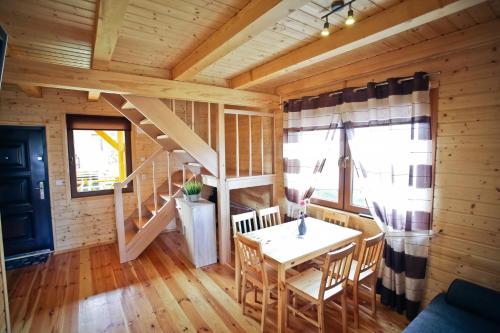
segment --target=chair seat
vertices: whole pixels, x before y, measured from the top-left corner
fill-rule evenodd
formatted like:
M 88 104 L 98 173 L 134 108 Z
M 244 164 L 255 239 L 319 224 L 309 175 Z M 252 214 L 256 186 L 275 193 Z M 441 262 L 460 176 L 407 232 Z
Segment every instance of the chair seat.
M 265 263 L 264 267 L 265 267 L 268 279 L 269 288 L 272 289 L 276 288 L 277 286 L 278 281 L 277 276 L 277 271 L 271 266 Z M 261 289 L 263 289 L 262 280 L 260 276 L 258 276 L 257 272 L 250 271 L 248 272 L 247 273 L 247 279 L 252 283 L 257 286 Z
M 319 293 L 321 285 L 322 271 L 315 268 L 309 268 L 309 269 L 298 274 L 288 279 L 287 283 L 287 287 L 293 291 L 296 291 L 302 294 L 306 297 L 314 301 L 319 301 Z M 324 298 L 323 300 L 326 300 L 338 294 L 343 291 L 342 285 L 339 285 L 331 289 L 325 291 Z
M 357 264 L 358 266 L 358 261 L 356 260 L 352 260 L 351 266 L 349 274 L 348 281 L 351 285 L 354 280 L 355 275 Z M 369 269 L 365 271 L 360 273 L 358 281 L 362 281 L 366 278 L 372 275 L 375 272 L 371 269 Z

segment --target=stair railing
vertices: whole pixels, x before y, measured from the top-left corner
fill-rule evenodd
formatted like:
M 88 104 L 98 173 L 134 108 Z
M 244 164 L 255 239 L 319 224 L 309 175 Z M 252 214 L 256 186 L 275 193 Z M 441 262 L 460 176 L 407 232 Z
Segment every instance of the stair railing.
M 143 225 L 143 213 L 142 209 L 143 203 L 143 199 L 141 185 L 141 176 L 146 168 L 150 166 L 152 167 L 152 181 L 154 200 L 154 212 L 155 216 L 159 210 L 157 198 L 158 189 L 157 178 L 157 160 L 162 152 L 167 152 L 167 171 L 170 175 L 170 154 L 163 147 L 155 152 L 149 157 L 123 181 L 114 184 L 115 212 L 117 235 L 120 253 L 124 254 L 126 250 L 125 225 L 123 195 L 123 191 L 133 180 L 135 184 L 135 191 L 137 199 L 137 209 L 139 225 Z M 169 181 L 169 187 L 171 187 L 171 183 Z M 169 188 L 169 193 L 171 193 L 171 188 Z

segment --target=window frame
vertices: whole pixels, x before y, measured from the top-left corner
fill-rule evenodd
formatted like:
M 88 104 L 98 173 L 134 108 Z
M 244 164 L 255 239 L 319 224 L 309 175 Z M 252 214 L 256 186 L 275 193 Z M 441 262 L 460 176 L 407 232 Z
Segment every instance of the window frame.
M 76 167 L 75 160 L 74 137 L 73 130 L 78 130 L 81 128 L 73 128 L 71 124 L 75 121 L 87 122 L 91 124 L 98 124 L 94 127 L 99 127 L 101 128 L 89 129 L 86 130 L 110 130 L 123 131 L 125 140 L 125 164 L 127 177 L 132 173 L 132 155 L 131 132 L 131 124 L 126 118 L 118 116 L 102 116 L 92 115 L 66 114 L 66 124 L 68 151 L 68 161 L 70 181 L 71 198 L 81 198 L 98 196 L 114 194 L 114 189 L 94 191 L 82 192 L 77 191 Z M 123 192 L 133 192 L 133 182 L 131 182 L 123 190 Z M 128 128 L 121 129 L 119 128 L 110 129 L 108 125 L 119 127 L 121 125 Z M 128 126 L 122 125 L 128 123 Z
M 352 181 L 352 173 L 354 170 L 350 151 L 347 140 L 346 130 L 343 128 L 339 128 L 335 131 L 340 131 L 340 156 L 338 161 L 348 159 L 343 167 L 339 167 L 339 194 L 338 192 L 339 201 L 337 202 L 324 199 L 310 197 L 311 203 L 325 207 L 341 210 L 352 213 L 361 214 L 371 214 L 368 208 L 356 206 L 351 203 Z

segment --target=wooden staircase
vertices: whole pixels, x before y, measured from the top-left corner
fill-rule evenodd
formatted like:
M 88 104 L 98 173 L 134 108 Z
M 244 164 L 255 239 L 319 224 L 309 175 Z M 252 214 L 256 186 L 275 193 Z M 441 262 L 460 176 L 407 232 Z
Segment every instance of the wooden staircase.
M 199 176 L 204 184 L 215 187 L 218 183 L 218 156 L 216 152 L 160 99 L 106 94 L 102 94 L 103 98 L 125 117 L 161 146 L 161 148 L 144 161 L 139 167 L 122 182 L 115 184 L 115 210 L 120 259 L 121 263 L 136 259 L 152 241 L 171 223 L 175 222 L 176 214 L 175 198 L 182 196 L 181 188 L 185 182 Z M 131 186 L 132 180 L 137 199 L 136 207 L 126 218 L 124 211 L 124 188 Z M 147 168 L 152 169 L 152 192 L 143 198 L 142 180 Z M 171 158 L 176 155 L 182 155 L 183 164 L 181 170 L 174 171 L 171 166 Z M 158 167 L 165 167 L 159 159 L 162 154 L 166 155 L 166 179 L 158 179 Z

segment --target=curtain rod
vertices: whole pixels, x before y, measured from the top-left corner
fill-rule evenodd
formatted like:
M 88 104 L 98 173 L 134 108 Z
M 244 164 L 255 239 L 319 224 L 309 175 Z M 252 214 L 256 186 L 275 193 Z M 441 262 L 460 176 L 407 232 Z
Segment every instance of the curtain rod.
M 415 78 L 412 76 L 408 76 L 410 77 L 405 77 L 398 80 L 398 84 L 399 83 L 406 81 L 412 80 Z M 437 71 L 430 73 L 424 74 L 425 77 L 428 77 L 432 75 L 440 75 L 442 71 Z M 338 95 L 338 94 L 342 94 L 344 92 L 342 90 L 338 90 L 340 91 L 333 92 L 327 95 L 329 96 Z M 389 81 L 384 81 L 382 82 L 378 83 L 374 86 L 380 86 L 387 85 Z M 367 87 L 359 87 L 352 90 L 355 92 L 362 90 L 367 89 Z M 309 100 L 313 100 L 314 99 L 319 98 L 319 96 L 313 96 L 315 97 L 310 97 Z

